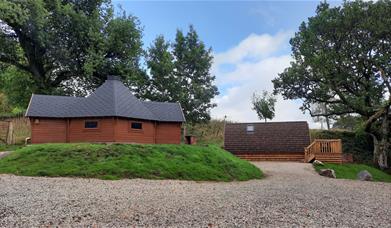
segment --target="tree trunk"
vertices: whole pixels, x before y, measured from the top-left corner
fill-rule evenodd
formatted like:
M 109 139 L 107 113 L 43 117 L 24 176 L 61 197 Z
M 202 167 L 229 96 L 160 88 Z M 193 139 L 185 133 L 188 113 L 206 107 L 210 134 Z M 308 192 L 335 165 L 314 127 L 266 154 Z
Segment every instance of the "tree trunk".
M 389 144 L 388 140 L 384 138 L 380 140 L 375 137 L 373 137 L 374 141 L 374 154 L 373 161 L 375 165 L 382 169 L 388 168 L 387 156 L 389 145 Z
M 328 116 L 325 117 L 326 119 L 327 130 L 330 130 L 330 120 Z
M 376 134 L 371 134 L 373 139 L 374 145 L 374 155 L 373 160 L 374 164 L 378 166 L 379 168 L 384 169 L 389 168 L 388 161 L 388 155 L 390 147 L 389 131 L 390 129 L 388 115 L 388 109 L 383 116 L 381 125 L 380 129 L 380 133 L 379 136 L 374 135 Z

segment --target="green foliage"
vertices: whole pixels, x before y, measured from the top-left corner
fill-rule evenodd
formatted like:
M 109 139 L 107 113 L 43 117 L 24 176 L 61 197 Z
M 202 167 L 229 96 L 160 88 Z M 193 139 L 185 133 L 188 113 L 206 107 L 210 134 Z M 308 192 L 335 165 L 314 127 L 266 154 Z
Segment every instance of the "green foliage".
M 158 101 L 175 101 L 177 90 L 180 86 L 177 80 L 174 75 L 174 58 L 170 50 L 170 43 L 166 42 L 163 36 L 158 36 L 154 42 L 148 50 L 147 59 L 147 65 L 150 70 L 151 80 L 151 87 L 148 95 L 151 100 Z
M 281 93 L 286 99 L 303 99 L 304 101 L 302 109 L 310 111 L 310 105 L 319 102 L 328 104 L 328 113 L 322 113 L 327 116 L 355 113 L 368 117 L 374 114 L 383 104 L 384 98 L 388 91 L 387 86 L 391 71 L 389 60 L 391 56 L 391 49 L 389 45 L 383 45 L 390 42 L 391 22 L 387 19 L 391 9 L 391 2 L 387 1 L 369 2 L 356 1 L 352 2 L 347 1 L 340 7 L 330 8 L 327 3 L 321 3 L 318 7 L 316 16 L 310 17 L 306 23 L 302 23 L 299 30 L 291 40 L 293 56 L 295 61 L 282 73 L 274 80 L 275 92 Z
M 21 148 L 25 145 L 20 144 L 18 145 L 13 145 L 1 144 L 0 142 L 0 152 L 7 151 L 13 151 Z
M 37 92 L 47 94 L 60 93 L 81 95 L 101 84 L 108 74 L 115 74 L 122 75 L 127 83 L 138 88 L 145 83 L 146 75 L 140 70 L 139 59 L 142 52 L 141 30 L 135 17 L 123 15 L 118 17 L 113 17 L 113 8 L 108 0 L 84 0 L 80 1 L 44 0 L 19 0 L 15 1 L 5 0 L 0 2 L 0 45 L 1 49 L 0 62 L 14 66 L 30 75 L 36 87 Z
M 339 117 L 338 117 L 333 124 L 333 128 L 338 129 L 351 130 L 349 131 L 358 130 L 362 125 L 363 121 L 361 117 L 357 116 L 348 115 L 344 115 Z
M 319 172 L 321 168 L 322 169 L 328 168 L 334 170 L 338 179 L 351 179 L 356 180 L 357 178 L 357 174 L 361 171 L 366 170 L 370 173 L 371 173 L 374 181 L 389 182 L 391 182 L 391 175 L 388 174 L 374 167 L 363 164 L 331 164 L 327 163 L 322 166 L 323 165 L 314 165 L 315 169 Z
M 262 172 L 256 167 L 248 162 L 238 158 L 216 146 L 163 145 L 144 145 L 114 144 L 110 145 L 98 144 L 42 144 L 25 147 L 14 152 L 8 156 L 0 160 L 0 173 L 10 173 L 18 175 L 35 176 L 66 176 L 89 177 L 107 179 L 134 178 L 161 179 L 175 179 L 205 181 L 224 181 L 258 179 L 262 177 Z
M 11 108 L 9 104 L 8 98 L 7 97 L 4 93 L 0 93 L 0 114 L 6 113 L 10 112 Z
M 210 118 L 209 110 L 217 105 L 210 101 L 218 94 L 217 88 L 214 84 L 215 76 L 210 75 L 210 70 L 213 58 L 210 47 L 208 50 L 199 38 L 193 26 L 190 26 L 188 34 L 184 35 L 182 31 L 178 30 L 176 36 L 175 42 L 171 45 L 173 49 L 170 49 L 170 43 L 166 42 L 163 36 L 158 36 L 148 51 L 147 60 L 147 65 L 150 70 L 151 78 L 151 83 L 148 96 L 149 99 L 160 101 L 179 102 L 183 109 L 185 117 L 188 122 L 193 124 L 208 121 Z
M 8 66 L 10 67 L 5 67 L 4 71 L 0 73 L 0 91 L 7 95 L 8 105 L 13 108 L 12 113 L 14 109 L 18 109 L 22 111 L 21 109 L 26 109 L 28 105 L 30 98 L 32 94 L 36 89 L 34 82 L 31 78 L 31 75 L 12 66 Z
M 219 119 L 213 119 L 207 122 L 199 123 L 193 125 L 191 124 L 187 124 L 186 127 L 186 134 L 195 136 L 197 141 L 197 144 L 205 145 L 214 144 L 219 146 L 223 146 L 224 140 L 224 129 L 225 123 L 230 121 L 228 121 Z
M 266 123 L 267 119 L 273 119 L 275 115 L 275 107 L 276 99 L 273 95 L 269 95 L 267 91 L 263 91 L 261 95 L 258 94 L 254 92 L 252 97 L 252 101 L 253 109 L 257 114 L 260 120 L 264 119 Z
M 212 63 L 213 57 L 211 49 L 207 49 L 204 44 L 199 38 L 193 26 L 190 26 L 188 33 L 185 36 L 182 31 L 178 30 L 176 34 L 176 38 L 173 45 L 174 67 L 175 67 L 174 76 L 178 85 L 175 89 L 173 100 L 181 103 L 187 122 L 196 123 L 207 121 L 210 119 L 209 110 L 217 105 L 210 101 L 219 93 L 217 88 L 214 84 L 215 76 L 210 75 L 210 70 Z
M 319 130 L 311 129 L 310 131 L 311 139 L 342 139 L 343 153 L 352 154 L 354 161 L 360 163 L 371 164 L 373 160 L 372 155 L 373 147 L 373 143 L 372 139 L 369 135 L 365 134 L 358 134 L 354 132 L 349 131 L 333 130 L 327 131 L 329 130 Z

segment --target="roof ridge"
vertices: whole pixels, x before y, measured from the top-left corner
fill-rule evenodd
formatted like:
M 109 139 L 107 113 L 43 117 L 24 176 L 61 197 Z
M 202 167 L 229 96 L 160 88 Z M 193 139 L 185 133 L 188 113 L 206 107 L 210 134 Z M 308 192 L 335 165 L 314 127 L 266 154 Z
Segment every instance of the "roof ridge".
M 116 88 L 115 84 L 114 84 L 116 80 L 112 80 L 111 86 L 113 87 L 113 100 L 114 114 L 116 115 L 118 114 L 117 110 L 117 106 L 116 103 L 117 105 L 116 98 L 117 100 L 116 96 L 117 98 L 116 93 Z

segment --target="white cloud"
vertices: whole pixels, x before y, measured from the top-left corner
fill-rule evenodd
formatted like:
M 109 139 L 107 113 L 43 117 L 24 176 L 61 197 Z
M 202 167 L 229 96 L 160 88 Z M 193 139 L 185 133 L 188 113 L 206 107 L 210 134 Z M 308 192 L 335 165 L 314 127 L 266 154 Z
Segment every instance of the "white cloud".
M 286 32 L 280 32 L 275 35 L 265 34 L 260 35 L 252 34 L 242 41 L 236 46 L 225 52 L 215 54 L 215 60 L 212 68 L 212 72 L 217 78 L 217 84 L 222 93 L 214 99 L 218 106 L 213 109 L 211 113 L 213 118 L 222 118 L 226 115 L 229 120 L 247 122 L 258 121 L 257 115 L 251 108 L 251 97 L 253 92 L 265 90 L 271 92 L 273 89 L 272 79 L 276 78 L 289 64 L 292 59 L 289 53 L 281 54 L 281 50 L 285 48 L 288 43 L 290 33 Z M 311 127 L 318 127 L 313 122 L 309 114 L 305 115 L 299 110 L 300 102 L 289 100 L 284 100 L 278 95 L 276 107 L 276 118 L 272 121 L 288 121 L 305 120 L 309 122 Z M 228 64 L 230 66 L 229 70 L 223 68 Z

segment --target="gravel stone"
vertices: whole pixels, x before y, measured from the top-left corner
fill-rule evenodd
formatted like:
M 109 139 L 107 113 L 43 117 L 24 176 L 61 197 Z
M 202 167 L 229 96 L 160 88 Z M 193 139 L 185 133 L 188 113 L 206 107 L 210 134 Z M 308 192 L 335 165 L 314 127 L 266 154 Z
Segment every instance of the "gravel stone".
M 263 170 L 266 176 L 264 179 L 241 182 L 206 182 L 163 180 L 147 180 L 139 179 L 112 181 L 93 179 L 65 178 L 24 177 L 9 175 L 0 175 L 0 227 L 76 226 L 121 227 L 135 226 L 164 227 L 279 227 L 391 227 L 391 184 L 378 182 L 364 182 L 360 181 L 323 178 L 316 173 L 311 164 L 283 162 L 254 162 Z
M 0 152 L 0 159 L 10 154 L 12 152 L 10 151 L 2 151 L 4 152 Z

